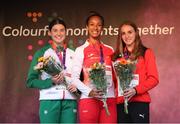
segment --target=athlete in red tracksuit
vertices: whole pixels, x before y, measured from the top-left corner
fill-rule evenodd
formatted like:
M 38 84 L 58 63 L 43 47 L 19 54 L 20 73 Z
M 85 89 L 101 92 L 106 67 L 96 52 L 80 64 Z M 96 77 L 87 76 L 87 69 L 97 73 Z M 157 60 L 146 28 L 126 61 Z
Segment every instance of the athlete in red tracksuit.
M 76 49 L 75 53 L 74 62 L 73 77 L 77 87 L 82 93 L 81 97 L 79 101 L 79 122 L 82 123 L 114 123 L 117 121 L 116 104 L 115 94 L 112 70 L 112 64 L 111 57 L 113 53 L 113 49 L 109 46 L 104 44 L 100 41 L 100 33 L 101 33 L 104 22 L 104 20 L 102 16 L 96 13 L 92 13 L 87 19 L 86 25 L 88 30 L 89 36 L 89 37 L 84 44 Z M 111 115 L 107 115 L 105 110 L 103 106 L 103 102 L 99 100 L 98 101 L 98 97 L 101 97 L 101 93 L 103 93 L 93 89 L 94 88 L 91 81 L 90 82 L 89 73 L 90 66 L 97 62 L 101 62 L 99 61 L 103 60 L 103 62 L 106 66 L 106 73 L 108 86 L 107 99 L 107 103 L 110 114 Z M 81 70 L 83 70 L 84 80 L 82 83 L 80 80 L 80 76 Z
M 130 21 L 127 21 L 123 23 L 122 24 L 119 29 L 119 35 L 117 43 L 117 48 L 113 58 L 116 62 L 117 61 L 119 57 L 117 56 L 121 53 L 124 53 L 123 54 L 126 59 L 137 60 L 136 67 L 135 71 L 134 72 L 135 77 L 131 83 L 135 83 L 130 85 L 134 86 L 132 87 L 131 87 L 122 94 L 118 90 L 120 86 L 118 84 L 120 83 L 117 83 L 117 107 L 118 119 L 118 123 L 149 123 L 149 104 L 151 101 L 148 91 L 155 87 L 158 83 L 159 82 L 158 73 L 156 65 L 155 58 L 153 51 L 151 49 L 147 48 L 142 44 L 138 31 L 137 27 L 134 23 Z M 124 111 L 124 98 L 128 99 L 128 113 L 127 115 Z

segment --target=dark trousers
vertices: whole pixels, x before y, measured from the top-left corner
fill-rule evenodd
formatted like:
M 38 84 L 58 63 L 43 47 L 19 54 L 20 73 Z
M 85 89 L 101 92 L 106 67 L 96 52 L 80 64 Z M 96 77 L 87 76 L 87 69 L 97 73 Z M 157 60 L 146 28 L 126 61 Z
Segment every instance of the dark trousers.
M 132 102 L 130 103 L 129 101 L 128 106 L 128 113 L 127 115 L 124 111 L 124 103 L 120 104 L 117 104 L 117 113 L 118 123 L 149 123 L 149 103 L 141 102 Z

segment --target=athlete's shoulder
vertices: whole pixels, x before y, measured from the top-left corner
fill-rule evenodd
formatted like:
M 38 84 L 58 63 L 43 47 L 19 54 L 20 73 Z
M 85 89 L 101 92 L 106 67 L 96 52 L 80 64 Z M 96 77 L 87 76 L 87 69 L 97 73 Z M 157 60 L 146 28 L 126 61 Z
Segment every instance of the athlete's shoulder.
M 50 44 L 46 44 L 46 45 L 35 52 L 35 56 L 36 55 L 44 56 L 42 55 L 51 48 L 51 45 Z
M 88 48 L 89 44 L 86 40 L 85 43 L 78 47 L 77 47 L 75 51 L 83 51 L 87 46 Z
M 114 52 L 114 50 L 112 46 L 108 45 L 103 43 L 104 47 L 109 50 L 113 52 Z

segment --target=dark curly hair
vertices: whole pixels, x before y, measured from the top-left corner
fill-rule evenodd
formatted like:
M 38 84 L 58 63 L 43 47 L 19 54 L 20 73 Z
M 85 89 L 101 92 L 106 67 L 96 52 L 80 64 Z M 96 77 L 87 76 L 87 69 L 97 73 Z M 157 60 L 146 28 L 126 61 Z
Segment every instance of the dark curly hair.
M 104 26 L 104 17 L 97 12 L 95 11 L 90 11 L 88 16 L 86 20 L 86 25 L 88 25 L 90 18 L 95 16 L 99 17 L 102 23 L 102 26 Z

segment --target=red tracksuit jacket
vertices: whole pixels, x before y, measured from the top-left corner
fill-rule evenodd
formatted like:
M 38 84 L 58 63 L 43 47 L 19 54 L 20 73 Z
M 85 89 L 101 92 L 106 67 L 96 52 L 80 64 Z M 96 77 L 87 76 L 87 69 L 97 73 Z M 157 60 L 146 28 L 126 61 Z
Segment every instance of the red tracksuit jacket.
M 136 92 L 137 90 L 137 95 L 136 95 L 130 99 L 130 102 L 151 102 L 150 96 L 148 92 L 148 91 L 156 86 L 159 82 L 158 73 L 156 65 L 155 58 L 153 51 L 151 49 L 147 49 L 144 57 L 139 57 L 136 66 L 135 74 L 138 74 L 139 76 L 139 85 L 135 86 Z M 123 96 L 117 96 L 117 103 L 123 103 L 124 101 L 124 100 Z M 118 91 L 116 88 L 116 92 L 118 95 Z

